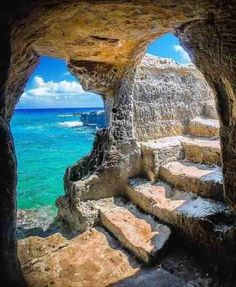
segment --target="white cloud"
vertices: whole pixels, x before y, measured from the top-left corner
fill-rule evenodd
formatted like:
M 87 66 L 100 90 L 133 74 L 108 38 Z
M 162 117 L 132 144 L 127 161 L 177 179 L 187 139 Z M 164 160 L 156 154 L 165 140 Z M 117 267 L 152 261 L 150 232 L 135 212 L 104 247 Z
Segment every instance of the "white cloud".
M 173 47 L 175 51 L 179 53 L 180 57 L 180 60 L 182 64 L 187 64 L 191 62 L 191 60 L 187 52 L 179 45 L 174 45 Z
M 49 81 L 44 81 L 44 79 L 43 78 L 39 76 L 35 76 L 33 80 L 33 88 L 26 91 L 23 96 L 30 96 L 45 97 L 50 96 L 55 97 L 61 94 L 72 95 L 77 95 L 83 92 L 84 92 L 81 85 L 78 82 L 74 81 L 68 81 L 64 80 L 59 82 Z
M 65 80 L 56 82 L 52 81 L 46 81 L 40 76 L 34 76 L 32 83 L 32 88 L 25 91 L 23 94 L 19 104 L 20 107 L 38 107 L 36 106 L 45 107 L 61 107 L 96 106 L 102 106 L 102 101 L 100 96 L 90 93 L 85 92 L 79 82 L 75 81 L 67 81 Z

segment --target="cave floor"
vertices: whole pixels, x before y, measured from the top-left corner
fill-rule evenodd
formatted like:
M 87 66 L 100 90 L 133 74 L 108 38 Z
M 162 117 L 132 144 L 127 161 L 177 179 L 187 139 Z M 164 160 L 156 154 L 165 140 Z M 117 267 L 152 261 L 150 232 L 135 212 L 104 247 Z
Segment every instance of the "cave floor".
M 196 258 L 177 244 L 176 248 L 171 247 L 156 263 L 150 266 L 144 265 L 135 257 L 121 246 L 116 239 L 111 236 L 105 229 L 98 227 L 85 232 L 72 238 L 68 239 L 60 233 L 55 233 L 46 237 L 32 236 L 18 240 L 18 251 L 23 270 L 28 286 L 37 287 L 49 286 L 64 287 L 135 286 L 180 287 L 184 286 L 189 287 L 213 287 L 234 286 L 221 283 L 203 270 L 197 261 Z

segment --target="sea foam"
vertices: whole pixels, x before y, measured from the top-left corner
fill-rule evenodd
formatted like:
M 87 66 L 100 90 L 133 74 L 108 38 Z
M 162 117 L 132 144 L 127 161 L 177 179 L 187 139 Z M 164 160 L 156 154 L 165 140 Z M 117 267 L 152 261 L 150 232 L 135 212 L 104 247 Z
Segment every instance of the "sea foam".
M 62 114 L 57 116 L 61 117 L 74 117 L 74 115 L 72 114 Z
M 73 128 L 83 126 L 83 122 L 79 121 L 64 121 L 66 122 L 61 122 L 60 121 L 59 126 L 69 128 Z

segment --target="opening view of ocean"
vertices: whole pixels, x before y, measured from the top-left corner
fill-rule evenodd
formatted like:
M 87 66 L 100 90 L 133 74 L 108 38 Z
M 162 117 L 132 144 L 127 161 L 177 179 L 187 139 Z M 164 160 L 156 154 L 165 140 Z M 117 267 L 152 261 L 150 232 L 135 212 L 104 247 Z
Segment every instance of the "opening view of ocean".
M 96 125 L 84 125 L 81 119 L 81 113 L 102 110 L 101 108 L 74 108 L 72 109 L 38 109 L 16 110 L 11 125 L 12 132 L 14 136 L 16 150 L 18 162 L 18 183 L 17 187 L 18 199 L 18 209 L 24 209 L 39 208 L 48 206 L 55 207 L 55 201 L 59 195 L 63 195 L 63 178 L 66 168 L 74 163 L 91 151 L 92 145 L 96 130 Z

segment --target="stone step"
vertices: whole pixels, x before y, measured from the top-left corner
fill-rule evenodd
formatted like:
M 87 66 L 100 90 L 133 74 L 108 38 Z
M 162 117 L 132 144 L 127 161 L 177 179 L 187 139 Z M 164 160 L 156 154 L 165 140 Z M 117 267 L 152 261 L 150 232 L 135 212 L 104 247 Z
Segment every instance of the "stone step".
M 155 216 L 162 221 L 172 226 L 187 238 L 193 242 L 197 243 L 197 246 L 205 247 L 203 251 L 213 255 L 216 251 L 223 256 L 227 254 L 226 250 L 228 247 L 231 251 L 231 246 L 234 246 L 236 227 L 236 221 L 235 216 L 230 210 L 226 204 L 216 201 L 210 199 L 206 199 L 191 193 L 176 190 L 168 184 L 162 181 L 160 181 L 153 183 L 145 179 L 136 178 L 131 180 L 127 190 L 127 194 L 131 201 L 139 206 L 142 210 Z
M 177 188 L 188 192 L 192 192 L 208 198 L 212 198 L 222 200 L 223 196 L 223 180 L 222 171 L 220 167 L 208 166 L 209 165 L 198 164 L 184 160 L 182 161 L 177 161 L 169 163 L 160 167 L 159 173 L 159 177 L 171 184 Z
M 215 119 L 203 118 L 197 118 L 190 120 L 189 129 L 189 133 L 194 136 L 199 137 L 219 137 L 219 121 Z
M 221 154 L 220 141 L 217 139 L 195 138 L 193 138 L 183 137 L 182 141 L 183 149 L 184 147 L 185 158 L 193 162 L 201 163 L 206 164 L 210 164 L 221 165 Z
M 139 211 L 134 205 L 130 204 L 125 204 L 125 202 L 117 204 L 115 203 L 108 208 L 100 209 L 100 217 L 102 225 L 114 235 L 120 242 L 124 246 L 137 256 L 140 259 L 146 263 L 149 263 L 154 260 L 158 258 L 158 256 L 165 246 L 167 242 L 170 237 L 171 231 L 169 227 L 156 221 L 150 216 L 146 215 Z
M 154 182 L 158 178 L 159 168 L 161 165 L 170 162 L 175 161 L 179 159 L 183 159 L 184 157 L 183 148 L 181 142 L 183 136 L 174 136 L 170 137 L 166 137 L 155 140 L 150 140 L 146 142 L 140 142 L 141 147 L 142 159 L 143 172 L 148 179 Z

